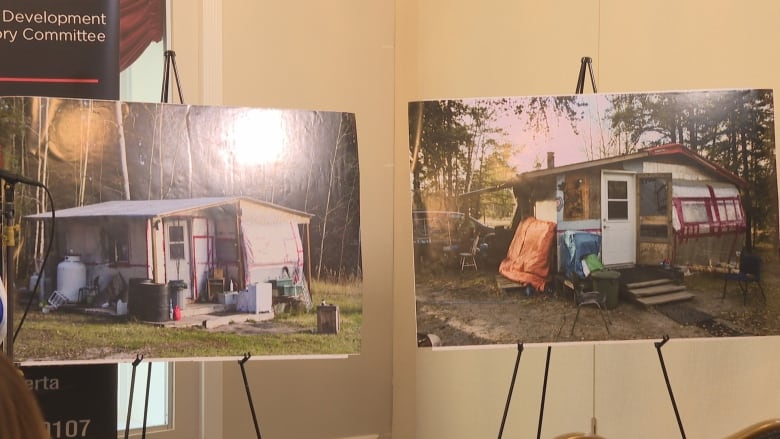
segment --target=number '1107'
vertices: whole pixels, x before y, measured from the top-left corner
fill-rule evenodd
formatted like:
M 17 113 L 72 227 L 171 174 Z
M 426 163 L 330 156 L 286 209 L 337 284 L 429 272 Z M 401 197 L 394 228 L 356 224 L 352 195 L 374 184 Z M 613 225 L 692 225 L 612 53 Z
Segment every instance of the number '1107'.
M 82 438 L 87 437 L 87 432 L 91 419 L 81 419 L 79 420 L 73 420 L 49 422 L 43 422 L 46 428 L 53 439 L 66 438 Z

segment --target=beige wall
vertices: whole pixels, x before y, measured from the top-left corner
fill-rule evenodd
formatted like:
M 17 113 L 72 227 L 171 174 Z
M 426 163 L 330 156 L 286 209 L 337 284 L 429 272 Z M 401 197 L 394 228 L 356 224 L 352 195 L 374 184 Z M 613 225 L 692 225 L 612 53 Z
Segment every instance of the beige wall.
M 409 50 L 399 50 L 396 68 L 396 303 L 395 336 L 409 336 L 403 328 L 414 326 L 410 237 L 408 179 L 403 168 L 408 165 L 405 103 L 421 99 L 516 95 L 557 95 L 574 93 L 581 56 L 592 56 L 599 92 L 650 91 L 704 88 L 780 88 L 779 29 L 775 22 L 780 13 L 780 4 L 772 1 L 676 1 L 632 2 L 623 0 L 545 1 L 398 0 L 397 33 Z M 637 342 L 553 345 L 542 437 L 551 437 L 569 431 L 588 431 L 592 414 L 596 416 L 600 434 L 609 438 L 643 438 L 680 437 L 653 342 L 662 336 L 657 339 Z M 758 420 L 778 416 L 780 373 L 779 339 L 672 340 L 662 348 L 687 438 L 720 438 Z M 408 414 L 395 433 L 413 423 L 418 438 L 460 438 L 493 437 L 497 434 L 517 351 L 516 347 L 435 351 L 410 349 L 411 340 L 395 340 L 397 364 L 416 361 L 416 377 L 395 370 L 398 383 L 410 382 L 416 388 L 415 411 Z M 536 437 L 546 346 L 525 346 L 504 437 Z M 410 397 L 396 393 L 396 406 L 405 406 Z
M 337 438 L 372 434 L 397 438 L 470 438 L 496 436 L 517 350 L 515 346 L 435 351 L 416 348 L 407 143 L 407 102 L 420 99 L 573 93 L 581 56 L 592 56 L 599 92 L 779 86 L 780 5 L 772 0 L 742 2 L 722 0 L 631 2 L 623 0 L 517 0 L 436 0 L 230 1 L 205 0 L 174 5 L 173 40 L 187 103 L 352 111 L 357 115 L 360 151 L 365 283 L 363 353 L 346 359 L 254 359 L 246 367 L 264 437 Z M 678 437 L 679 433 L 652 342 L 641 342 L 553 345 L 542 437 L 588 428 L 595 414 L 602 435 L 614 438 Z M 671 341 L 663 350 L 688 438 L 721 437 L 750 423 L 777 415 L 779 375 L 778 338 Z M 238 364 L 227 359 L 223 363 L 182 364 L 176 387 L 193 385 L 200 389 L 192 398 L 177 398 L 177 413 L 191 413 L 196 435 L 157 435 L 165 437 L 252 437 L 254 433 Z M 535 437 L 546 346 L 526 346 L 504 437 Z M 213 30 L 214 8 L 221 17 Z

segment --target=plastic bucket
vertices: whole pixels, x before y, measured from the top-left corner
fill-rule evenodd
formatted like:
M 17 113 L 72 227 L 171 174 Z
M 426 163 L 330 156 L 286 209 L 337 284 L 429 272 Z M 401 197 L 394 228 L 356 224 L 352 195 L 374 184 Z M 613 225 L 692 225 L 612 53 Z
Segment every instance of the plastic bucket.
M 591 273 L 590 275 L 593 282 L 593 289 L 602 292 L 606 298 L 606 305 L 608 309 L 612 309 L 618 306 L 619 282 L 620 272 L 612 270 L 599 270 Z

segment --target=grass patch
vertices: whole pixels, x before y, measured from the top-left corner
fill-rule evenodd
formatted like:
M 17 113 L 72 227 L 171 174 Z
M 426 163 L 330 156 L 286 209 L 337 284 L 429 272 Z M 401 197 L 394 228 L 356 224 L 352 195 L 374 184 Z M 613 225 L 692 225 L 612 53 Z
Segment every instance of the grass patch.
M 252 355 L 295 355 L 360 353 L 362 318 L 362 291 L 361 282 L 341 283 L 314 282 L 312 286 L 314 307 L 308 312 L 278 314 L 272 321 L 243 323 L 239 332 L 230 332 L 223 327 L 211 330 L 189 327 L 171 328 L 136 322 L 132 319 L 68 312 L 62 309 L 47 314 L 31 310 L 13 347 L 16 361 L 120 359 L 132 359 L 139 353 L 148 358 L 164 358 L 240 356 L 249 351 Z M 324 299 L 328 304 L 339 305 L 340 334 L 318 334 L 316 306 Z M 16 315 L 20 318 L 22 310 L 17 307 Z

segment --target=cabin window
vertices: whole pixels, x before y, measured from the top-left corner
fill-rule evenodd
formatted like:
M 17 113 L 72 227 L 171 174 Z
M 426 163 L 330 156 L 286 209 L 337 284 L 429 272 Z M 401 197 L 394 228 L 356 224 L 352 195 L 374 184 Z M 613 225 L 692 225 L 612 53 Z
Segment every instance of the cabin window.
M 717 194 L 713 194 L 708 198 L 703 197 L 693 198 L 674 198 L 676 222 L 680 225 L 675 228 L 684 236 L 700 236 L 745 230 L 744 214 L 739 197 L 735 196 L 718 197 Z
M 169 255 L 172 260 L 181 260 L 185 259 L 185 253 L 184 230 L 183 226 L 173 225 L 169 227 Z
M 668 186 L 665 179 L 659 178 L 642 178 L 640 181 L 640 216 L 667 216 Z
M 628 219 L 628 184 L 626 181 L 610 180 L 607 183 L 607 188 L 608 218 L 612 220 Z
M 718 199 L 717 202 L 719 217 L 721 222 L 743 222 L 741 205 L 739 203 L 739 199 L 735 198 L 730 198 L 728 199 Z
M 710 223 L 710 214 L 709 209 L 705 200 L 683 200 L 681 204 L 683 217 L 686 223 Z
M 107 247 L 108 259 L 114 263 L 127 263 L 130 261 L 129 250 L 129 232 L 127 224 L 112 224 L 110 227 L 105 229 L 105 240 Z

